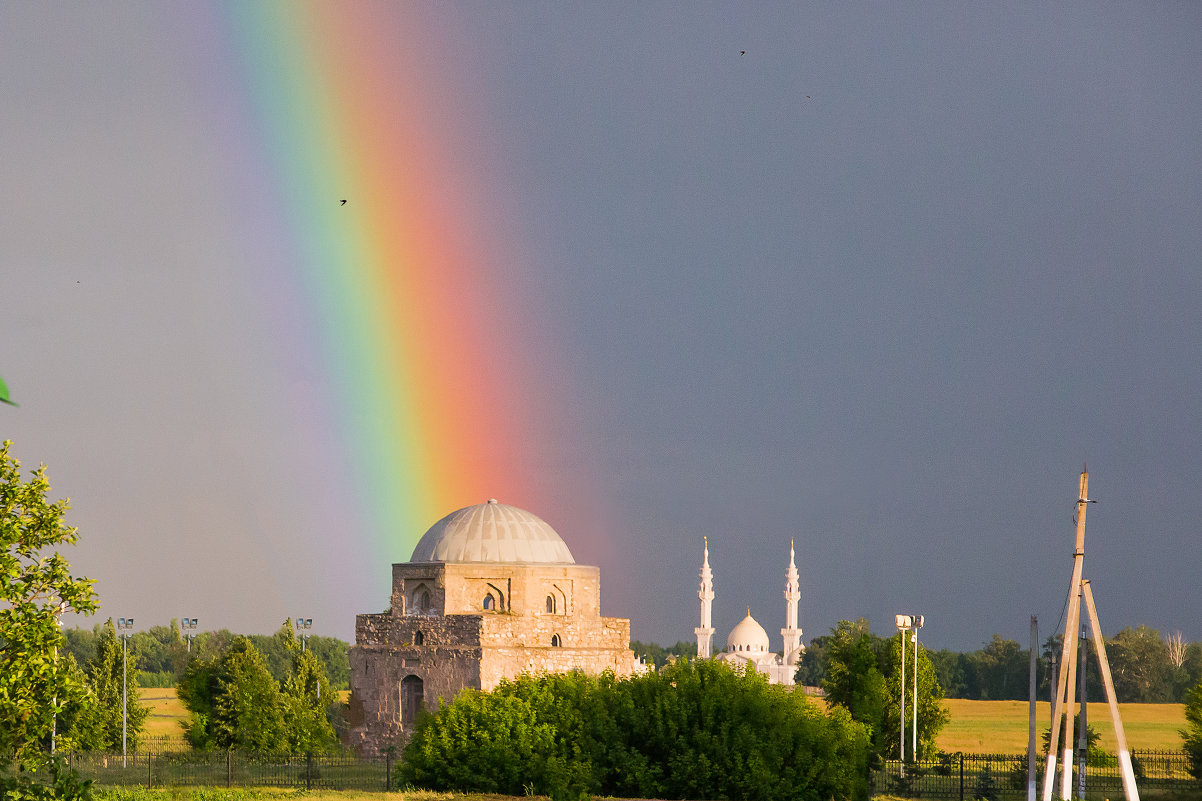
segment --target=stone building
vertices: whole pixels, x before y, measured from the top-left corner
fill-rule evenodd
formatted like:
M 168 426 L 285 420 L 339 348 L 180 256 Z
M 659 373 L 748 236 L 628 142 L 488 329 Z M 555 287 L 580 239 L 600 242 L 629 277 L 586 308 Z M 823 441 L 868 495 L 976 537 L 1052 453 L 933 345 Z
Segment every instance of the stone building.
M 600 616 L 600 568 L 576 564 L 565 542 L 547 523 L 529 512 L 491 500 L 486 503 L 457 510 L 433 525 L 419 541 L 409 562 L 392 565 L 391 607 L 383 613 L 357 615 L 356 641 L 349 654 L 351 691 L 349 745 L 365 750 L 377 750 L 404 739 L 423 705 L 431 709 L 451 700 L 462 688 L 493 689 L 503 680 L 525 673 L 558 672 L 580 669 L 593 674 L 608 670 L 627 676 L 640 667 L 629 647 L 629 620 Z
M 727 649 L 714 657 L 712 650 L 712 640 L 715 630 L 712 625 L 712 604 L 715 597 L 713 586 L 713 573 L 709 564 L 708 539 L 704 541 L 703 562 L 700 575 L 701 581 L 698 596 L 700 600 L 700 626 L 695 629 L 699 658 L 715 658 L 735 666 L 749 666 L 766 675 L 771 684 L 793 685 L 796 671 L 806 649 L 801 642 L 803 631 L 798 625 L 798 603 L 800 599 L 799 576 L 795 563 L 794 546 L 790 544 L 790 560 L 787 568 L 784 596 L 786 604 L 786 626 L 780 630 L 782 638 L 782 650 L 779 654 L 771 651 L 769 637 L 765 629 L 752 616 L 749 607 L 746 617 L 732 629 L 727 638 Z

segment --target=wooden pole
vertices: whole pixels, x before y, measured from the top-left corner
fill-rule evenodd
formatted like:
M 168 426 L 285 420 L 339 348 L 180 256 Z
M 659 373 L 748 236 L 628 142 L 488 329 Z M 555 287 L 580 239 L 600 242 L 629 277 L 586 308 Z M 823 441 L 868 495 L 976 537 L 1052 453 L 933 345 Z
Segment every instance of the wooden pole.
M 1130 754 L 1119 712 L 1111 674 L 1095 606 L 1089 581 L 1085 581 L 1082 588 L 1090 620 L 1090 628 L 1106 693 L 1117 741 L 1119 759 L 1125 798 L 1129 801 L 1139 801 Z
M 1028 801 L 1035 801 L 1037 792 L 1036 785 L 1037 781 L 1036 776 L 1037 769 L 1036 742 L 1037 718 L 1036 714 L 1037 704 L 1036 697 L 1037 691 L 1038 643 L 1038 624 L 1036 616 L 1031 616 L 1030 621 L 1029 684 L 1029 727 L 1028 750 L 1028 780 L 1027 797 Z
M 1064 640 L 1071 643 L 1067 675 L 1065 682 L 1066 692 L 1063 716 L 1062 763 L 1060 798 L 1065 801 L 1072 797 L 1073 751 L 1073 721 L 1077 659 L 1078 630 L 1080 615 L 1080 592 L 1078 584 L 1074 613 L 1066 625 Z
M 1080 587 L 1083 569 L 1085 518 L 1085 510 L 1088 503 L 1088 472 L 1084 468 L 1080 477 L 1074 564 L 1069 592 L 1068 612 L 1062 646 L 1059 675 L 1056 694 L 1053 698 L 1051 729 L 1042 801 L 1052 801 L 1058 747 L 1060 743 L 1061 723 L 1065 713 L 1065 700 L 1071 663 L 1075 664 L 1076 634 L 1080 610 Z M 1068 786 L 1062 783 L 1062 798 L 1068 799 Z M 1071 776 L 1071 764 L 1066 755 L 1065 768 Z
M 1080 643 L 1078 649 L 1079 702 L 1080 706 L 1078 725 L 1077 754 L 1078 775 L 1077 788 L 1077 798 L 1084 801 L 1086 784 L 1086 770 L 1088 755 L 1087 686 L 1087 642 L 1085 638 L 1085 628 L 1083 623 L 1079 633 Z

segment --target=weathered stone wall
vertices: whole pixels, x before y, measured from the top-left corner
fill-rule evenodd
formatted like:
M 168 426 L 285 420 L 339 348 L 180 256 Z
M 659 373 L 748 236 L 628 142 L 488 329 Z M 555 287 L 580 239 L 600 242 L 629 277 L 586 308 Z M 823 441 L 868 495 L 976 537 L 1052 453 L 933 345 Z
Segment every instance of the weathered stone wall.
M 410 675 L 421 678 L 425 707 L 434 711 L 442 701 L 449 702 L 464 687 L 480 687 L 480 616 L 404 616 L 393 614 L 357 615 L 356 644 L 349 652 L 351 686 L 349 746 L 373 752 L 401 741 L 408 733 L 414 721 L 403 719 L 401 704 L 401 681 Z
M 378 750 L 406 738 L 411 726 L 402 704 L 401 682 L 410 675 L 421 679 L 425 706 L 433 710 L 465 688 L 494 689 L 504 677 L 579 669 L 596 674 L 608 669 L 625 676 L 635 670 L 635 657 L 629 649 L 629 620 L 600 617 L 600 573 L 598 567 L 571 565 L 404 563 L 393 565 L 392 605 L 388 613 L 359 615 L 356 622 L 356 644 L 350 651 L 351 697 L 349 745 L 364 750 Z M 485 595 L 493 596 L 495 608 L 486 612 L 482 603 Z M 552 612 L 546 611 L 550 595 Z
M 404 614 L 473 614 L 486 611 L 483 602 L 486 596 L 492 596 L 495 604 L 492 611 L 534 615 L 547 614 L 547 597 L 552 597 L 553 614 L 600 616 L 600 576 L 598 567 L 574 565 L 531 565 L 488 563 L 404 563 L 393 565 L 392 611 Z M 430 607 L 424 609 L 420 601 L 424 593 L 429 593 Z
M 481 639 L 483 655 L 480 670 L 481 689 L 488 690 L 495 688 L 503 678 L 511 678 L 523 673 L 564 672 L 577 669 L 594 675 L 610 669 L 620 676 L 630 675 L 635 669 L 635 656 L 629 649 L 629 620 L 614 618 L 566 618 L 562 620 L 517 617 L 506 621 L 503 616 L 484 616 Z M 558 635 L 560 645 L 552 646 L 552 635 Z

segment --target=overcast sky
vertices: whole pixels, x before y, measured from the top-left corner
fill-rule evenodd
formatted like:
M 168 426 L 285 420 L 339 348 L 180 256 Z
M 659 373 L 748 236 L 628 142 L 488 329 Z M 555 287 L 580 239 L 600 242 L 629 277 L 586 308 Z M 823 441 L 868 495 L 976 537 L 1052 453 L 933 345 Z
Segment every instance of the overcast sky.
M 1197 511 L 1202 381 L 1202 7 L 1198 4 L 484 3 L 430 5 L 431 31 L 409 30 L 395 45 L 444 68 L 478 126 L 461 129 L 499 164 L 478 201 L 504 206 L 511 242 L 538 293 L 552 343 L 578 428 L 548 432 L 561 499 L 534 510 L 558 530 L 581 562 L 601 565 L 604 613 L 629 618 L 636 640 L 693 640 L 702 536 L 710 539 L 719 645 L 748 607 L 778 643 L 789 540 L 797 544 L 806 640 L 859 615 L 889 634 L 894 612 L 924 613 L 926 643 L 968 651 L 998 632 L 1024 642 L 1031 613 L 1047 634 L 1059 617 L 1069 581 L 1078 472 L 1092 470 L 1086 565 L 1107 635 L 1139 622 L 1201 640 Z M 0 434 L 27 467 L 47 462 L 56 497 L 70 495 L 83 543 L 68 553 L 75 571 L 97 579 L 105 615 L 136 616 L 140 628 L 187 614 L 212 627 L 267 633 L 289 614 L 312 616 L 320 633 L 352 639 L 354 615 L 387 605 L 389 568 L 352 534 L 337 539 L 339 576 L 327 567 L 331 524 L 349 502 L 297 440 L 329 442 L 332 463 L 347 459 L 333 429 L 297 431 L 280 403 L 310 364 L 286 360 L 256 320 L 255 255 L 273 243 L 246 238 L 225 176 L 246 167 L 214 140 L 207 110 L 233 105 L 225 53 L 209 46 L 222 6 L 121 3 L 8 4 L 0 5 L 0 369 L 19 408 L 0 406 Z

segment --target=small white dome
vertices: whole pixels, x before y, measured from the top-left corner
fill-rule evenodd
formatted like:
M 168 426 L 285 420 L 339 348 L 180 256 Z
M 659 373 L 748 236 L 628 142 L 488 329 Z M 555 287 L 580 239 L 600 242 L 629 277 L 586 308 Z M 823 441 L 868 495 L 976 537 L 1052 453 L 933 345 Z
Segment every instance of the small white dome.
M 767 652 L 769 647 L 769 637 L 765 630 L 751 615 L 749 610 L 747 616 L 732 629 L 727 639 L 727 650 L 733 652 L 748 653 Z
M 575 564 L 574 560 L 566 544 L 548 523 L 529 512 L 491 499 L 486 503 L 462 508 L 442 518 L 425 533 L 413 551 L 410 562 L 478 562 Z

